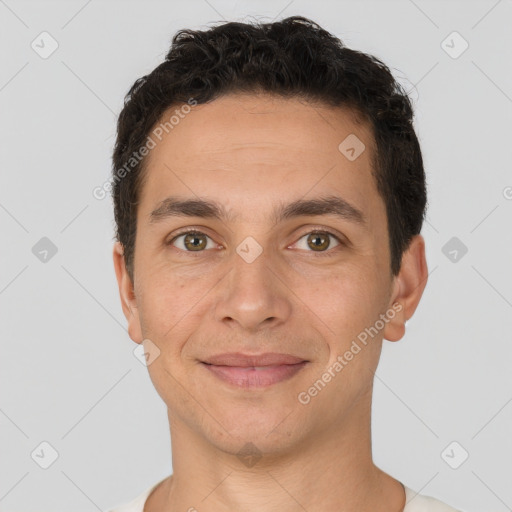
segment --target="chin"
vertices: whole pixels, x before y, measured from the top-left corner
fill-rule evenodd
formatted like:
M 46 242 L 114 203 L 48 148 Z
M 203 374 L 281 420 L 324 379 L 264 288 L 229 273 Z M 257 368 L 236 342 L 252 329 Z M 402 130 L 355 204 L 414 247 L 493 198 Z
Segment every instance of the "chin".
M 278 435 L 267 435 L 269 431 L 244 430 L 240 428 L 240 431 L 234 432 L 231 436 L 223 437 L 219 439 L 213 438 L 208 441 L 220 450 L 229 455 L 235 456 L 242 465 L 241 468 L 246 467 L 249 469 L 258 465 L 260 466 L 276 459 L 281 458 L 287 454 L 296 453 L 294 446 L 296 442 L 289 433 L 281 433 Z
M 298 429 L 297 418 L 281 407 L 275 414 L 266 413 L 258 416 L 251 414 L 239 412 L 218 417 L 220 425 L 216 423 L 210 424 L 211 428 L 204 432 L 205 437 L 210 444 L 216 446 L 223 452 L 243 458 L 245 452 L 254 452 L 254 457 L 261 456 L 275 456 L 279 457 L 289 452 L 294 452 L 296 444 L 301 442 L 302 434 Z

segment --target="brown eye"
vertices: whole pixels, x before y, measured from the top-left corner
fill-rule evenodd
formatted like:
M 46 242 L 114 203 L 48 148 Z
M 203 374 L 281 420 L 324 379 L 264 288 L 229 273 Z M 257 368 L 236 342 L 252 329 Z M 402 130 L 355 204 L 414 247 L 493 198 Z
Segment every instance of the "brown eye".
M 301 237 L 301 238 L 297 243 L 299 249 L 309 250 L 309 252 L 315 252 L 319 253 L 328 251 L 326 250 L 341 244 L 337 236 L 329 232 L 323 231 L 313 231 Z M 334 246 L 332 244 L 332 240 L 336 241 L 335 242 Z M 305 244 L 304 245 L 303 240 L 305 240 Z
M 194 251 L 199 250 L 205 248 L 207 243 L 205 239 L 205 235 L 199 234 L 186 234 L 184 240 L 184 244 L 186 248 Z
M 206 248 L 208 243 L 209 237 L 203 233 L 194 231 L 190 231 L 181 234 L 173 238 L 168 244 L 173 245 L 186 252 L 196 252 L 201 251 Z M 174 244 L 178 241 L 182 242 L 176 245 Z
M 317 249 L 324 250 L 328 248 L 330 244 L 329 238 L 326 234 L 322 233 L 313 233 L 308 235 L 308 243 L 310 247 Z

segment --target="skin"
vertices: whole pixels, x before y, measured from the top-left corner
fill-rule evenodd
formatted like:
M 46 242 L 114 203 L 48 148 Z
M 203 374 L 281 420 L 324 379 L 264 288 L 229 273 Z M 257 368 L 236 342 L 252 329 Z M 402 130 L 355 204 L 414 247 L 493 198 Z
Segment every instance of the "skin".
M 160 355 L 147 367 L 153 384 L 167 406 L 171 437 L 173 474 L 151 493 L 144 510 L 246 511 L 401 511 L 405 505 L 404 486 L 375 466 L 372 460 L 370 420 L 373 381 L 384 339 L 397 342 L 405 334 L 405 322 L 414 314 L 428 279 L 424 239 L 419 235 L 413 238 L 397 276 L 391 277 L 386 210 L 371 174 L 372 132 L 347 109 L 264 95 L 231 94 L 194 108 L 151 150 L 138 210 L 133 284 L 126 269 L 121 244 L 115 243 L 113 255 L 120 296 L 131 339 L 137 344 L 148 338 L 160 349 Z M 219 380 L 200 364 L 206 357 L 223 352 L 280 352 L 296 355 L 310 361 L 295 377 L 260 390 L 237 389 Z M 275 204 L 327 195 L 338 195 L 362 211 L 368 220 L 366 227 L 331 215 L 296 217 L 275 224 L 271 214 Z M 150 224 L 149 213 L 170 195 L 221 202 L 235 218 L 224 220 L 178 216 Z M 394 306 L 402 306 L 371 341 L 306 405 L 299 403 L 297 395 L 310 388 L 363 331 Z M 337 147 L 350 134 L 355 134 L 367 147 L 355 161 L 349 161 Z M 199 239 L 209 245 L 201 251 L 192 251 L 182 236 L 170 244 L 178 229 L 190 227 L 206 234 Z M 264 251 L 250 264 L 235 249 L 248 235 L 254 238 Z M 324 253 L 307 240 L 309 233 L 323 229 L 333 232 L 343 244 L 332 238 Z M 262 457 L 250 468 L 236 454 L 250 441 Z

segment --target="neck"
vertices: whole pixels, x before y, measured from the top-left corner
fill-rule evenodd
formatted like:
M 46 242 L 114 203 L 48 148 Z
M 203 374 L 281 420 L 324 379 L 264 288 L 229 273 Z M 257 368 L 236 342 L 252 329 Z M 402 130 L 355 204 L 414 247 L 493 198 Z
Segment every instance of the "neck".
M 371 399 L 359 402 L 357 411 L 352 410 L 347 420 L 304 438 L 286 453 L 266 454 L 256 462 L 242 462 L 235 452 L 231 453 L 219 449 L 197 431 L 191 429 L 180 420 L 169 416 L 171 429 L 173 476 L 160 485 L 148 501 L 144 511 L 163 510 L 171 512 L 186 510 L 194 511 L 225 512 L 236 510 L 248 510 L 261 512 L 294 511 L 322 512 L 326 510 L 388 512 L 402 512 L 405 502 L 405 493 L 402 485 L 373 464 L 371 452 L 370 409 Z

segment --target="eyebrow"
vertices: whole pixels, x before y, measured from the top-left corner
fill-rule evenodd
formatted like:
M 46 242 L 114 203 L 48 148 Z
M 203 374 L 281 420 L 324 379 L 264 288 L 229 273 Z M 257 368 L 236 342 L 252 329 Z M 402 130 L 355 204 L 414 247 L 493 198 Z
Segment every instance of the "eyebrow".
M 292 218 L 303 216 L 313 216 L 330 215 L 367 227 L 367 219 L 363 212 L 339 196 L 331 195 L 307 200 L 302 199 L 286 204 L 278 204 L 272 213 L 272 217 L 276 223 Z M 153 224 L 170 217 L 196 217 L 217 219 L 223 221 L 233 221 L 239 215 L 233 215 L 225 209 L 224 205 L 213 201 L 201 199 L 183 199 L 174 196 L 170 196 L 162 201 L 157 208 L 151 212 L 149 222 Z

